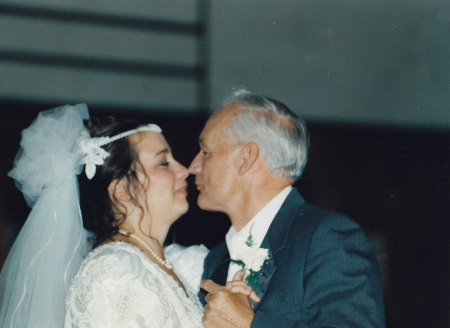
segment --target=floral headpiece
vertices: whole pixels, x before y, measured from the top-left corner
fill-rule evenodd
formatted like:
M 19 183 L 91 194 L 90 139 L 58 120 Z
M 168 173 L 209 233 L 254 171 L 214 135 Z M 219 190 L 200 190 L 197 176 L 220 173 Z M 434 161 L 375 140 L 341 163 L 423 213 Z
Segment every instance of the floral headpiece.
M 92 138 L 87 131 L 83 131 L 80 140 L 79 144 L 81 151 L 83 155 L 81 163 L 85 165 L 85 173 L 88 179 L 92 179 L 96 172 L 96 165 L 103 165 L 105 160 L 110 154 L 110 153 L 101 147 L 108 144 L 136 133 L 150 131 L 161 133 L 162 131 L 158 125 L 154 124 L 147 124 L 147 125 L 121 133 L 112 137 L 109 136 Z

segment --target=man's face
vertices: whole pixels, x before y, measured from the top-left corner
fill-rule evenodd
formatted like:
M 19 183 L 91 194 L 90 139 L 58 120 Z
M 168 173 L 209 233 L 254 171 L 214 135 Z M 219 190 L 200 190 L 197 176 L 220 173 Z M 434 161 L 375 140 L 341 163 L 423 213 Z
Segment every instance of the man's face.
M 200 208 L 207 210 L 224 212 L 228 213 L 227 207 L 233 206 L 232 199 L 237 187 L 237 162 L 240 147 L 233 144 L 227 139 L 226 132 L 229 128 L 230 121 L 239 110 L 241 105 L 234 103 L 222 108 L 208 120 L 200 135 L 199 141 L 200 145 L 200 150 L 190 165 L 189 170 L 190 173 L 196 175 L 195 182 L 200 193 L 197 202 Z

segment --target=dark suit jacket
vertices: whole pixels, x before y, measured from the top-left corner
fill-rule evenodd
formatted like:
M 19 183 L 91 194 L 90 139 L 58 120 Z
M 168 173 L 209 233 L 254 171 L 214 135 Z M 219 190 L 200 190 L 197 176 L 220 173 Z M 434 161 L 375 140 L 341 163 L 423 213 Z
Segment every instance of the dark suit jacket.
M 261 248 L 268 248 L 272 259 L 264 268 L 261 291 L 258 295 L 263 298 L 255 307 L 255 315 L 251 327 L 353 327 L 358 328 L 385 327 L 383 300 L 378 266 L 374 255 L 361 228 L 353 221 L 341 214 L 324 210 L 306 203 L 295 188 L 288 196 L 274 219 L 262 243 Z M 211 250 L 205 261 L 203 279 L 211 279 L 223 285 L 226 279 L 229 261 L 229 254 L 224 241 Z M 200 292 L 199 297 L 204 304 L 204 292 Z

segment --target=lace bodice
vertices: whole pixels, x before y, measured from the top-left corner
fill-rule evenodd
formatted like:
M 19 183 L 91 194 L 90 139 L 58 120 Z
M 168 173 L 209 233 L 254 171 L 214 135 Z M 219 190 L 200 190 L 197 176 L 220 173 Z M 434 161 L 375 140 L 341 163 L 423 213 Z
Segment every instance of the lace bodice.
M 186 288 L 186 293 L 174 279 L 152 261 L 139 249 L 125 242 L 117 241 L 99 247 L 93 250 L 83 262 L 79 271 L 74 279 L 66 300 L 66 312 L 65 327 L 98 327 L 202 327 L 202 320 L 203 311 L 195 293 L 200 277 L 189 278 L 189 268 L 184 269 L 174 264 L 174 269 Z M 191 267 L 202 267 L 202 262 L 206 253 L 196 256 L 194 261 L 200 262 Z M 181 248 L 171 253 L 178 253 L 187 250 Z

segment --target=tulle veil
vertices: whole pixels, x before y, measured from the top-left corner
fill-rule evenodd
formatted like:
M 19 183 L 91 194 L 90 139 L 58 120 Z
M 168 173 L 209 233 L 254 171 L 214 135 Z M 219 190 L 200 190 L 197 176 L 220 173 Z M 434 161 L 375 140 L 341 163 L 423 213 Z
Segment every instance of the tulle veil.
M 89 118 L 87 106 L 83 104 L 73 106 L 68 105 L 42 112 L 30 126 L 22 132 L 21 147 L 15 159 L 13 169 L 9 174 L 16 182 L 18 189 L 22 191 L 27 202 L 32 209 L 7 258 L 0 274 L 0 327 L 34 327 L 59 328 L 64 326 L 66 292 L 83 259 L 91 247 L 88 241 L 88 233 L 83 228 L 79 202 L 79 194 L 76 175 L 82 171 L 81 154 L 78 148 L 78 140 L 85 131 L 83 120 Z

